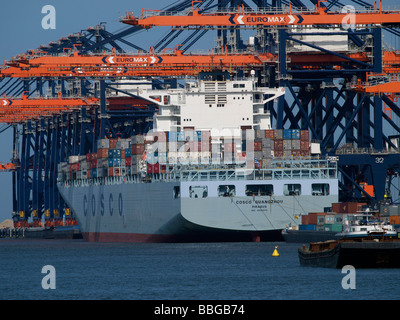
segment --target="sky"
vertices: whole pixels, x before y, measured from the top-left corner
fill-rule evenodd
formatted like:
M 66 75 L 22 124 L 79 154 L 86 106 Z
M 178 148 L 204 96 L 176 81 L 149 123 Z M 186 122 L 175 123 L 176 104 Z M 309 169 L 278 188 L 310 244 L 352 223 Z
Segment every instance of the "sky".
M 142 8 L 149 9 L 162 9 L 180 1 L 172 0 L 148 0 L 144 1 L 120 0 L 109 1 L 103 0 L 71 0 L 67 1 L 59 0 L 24 0 L 14 1 L 6 0 L 1 3 L 0 18 L 0 63 L 16 55 L 49 43 L 69 35 L 99 24 L 103 21 L 107 23 L 107 30 L 114 33 L 126 27 L 118 19 L 131 10 L 136 16 L 140 15 Z M 0 222 L 11 217 L 12 209 L 11 173 L 0 173 Z M 160 28 L 155 31 L 143 31 L 134 37 L 135 43 L 146 49 L 155 44 L 169 30 Z M 0 134 L 0 162 L 9 162 L 12 156 L 12 129 Z M 42 8 L 47 5 L 52 5 L 56 10 L 56 29 L 42 29 L 42 19 L 47 15 L 42 13 Z M 197 43 L 193 50 L 197 51 L 201 48 L 206 52 L 215 45 L 213 37 L 206 37 Z M 400 6 L 397 0 L 383 0 L 383 7 L 389 7 Z M 309 1 L 305 0 L 303 2 L 311 6 Z M 254 3 L 249 0 L 248 3 Z M 131 41 L 131 38 L 126 38 Z

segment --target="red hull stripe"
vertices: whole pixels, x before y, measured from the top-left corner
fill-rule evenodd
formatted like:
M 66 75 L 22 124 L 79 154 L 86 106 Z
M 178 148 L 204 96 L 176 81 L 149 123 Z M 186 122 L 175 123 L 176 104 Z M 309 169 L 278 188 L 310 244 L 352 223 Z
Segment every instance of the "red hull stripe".
M 89 242 L 143 242 L 170 242 L 183 241 L 182 237 L 180 237 L 173 235 L 160 235 L 148 234 L 126 233 L 111 233 L 87 232 L 82 234 L 84 239 Z

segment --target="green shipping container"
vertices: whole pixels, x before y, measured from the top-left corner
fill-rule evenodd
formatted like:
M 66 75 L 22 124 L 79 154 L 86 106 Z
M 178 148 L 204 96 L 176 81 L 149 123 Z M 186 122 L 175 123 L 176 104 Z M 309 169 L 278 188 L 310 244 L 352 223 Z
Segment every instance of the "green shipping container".
M 328 231 L 341 232 L 342 230 L 342 224 L 324 224 L 323 229 L 323 230 Z

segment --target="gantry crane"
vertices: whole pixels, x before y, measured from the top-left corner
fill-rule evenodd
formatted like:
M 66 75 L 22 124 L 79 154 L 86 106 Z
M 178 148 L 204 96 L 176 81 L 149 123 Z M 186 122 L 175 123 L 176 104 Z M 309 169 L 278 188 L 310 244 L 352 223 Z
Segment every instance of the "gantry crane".
M 271 8 L 268 10 L 248 10 L 243 4 L 237 11 L 232 10 L 224 12 L 211 12 L 202 13 L 200 9 L 194 8 L 188 13 L 186 12 L 182 14 L 167 12 L 161 12 L 158 10 L 142 10 L 142 17 L 135 17 L 131 11 L 121 21 L 124 23 L 145 28 L 149 28 L 157 26 L 190 27 L 201 27 L 205 28 L 218 27 L 259 27 L 294 26 L 315 26 L 340 25 L 344 23 L 358 25 L 378 25 L 382 26 L 387 25 L 391 26 L 400 24 L 400 11 L 386 11 L 382 10 L 381 1 L 378 9 L 375 1 L 374 8 L 367 11 L 341 12 L 327 11 L 326 7 L 317 4 L 313 10 L 293 11 L 291 5 L 282 10 L 278 8 Z

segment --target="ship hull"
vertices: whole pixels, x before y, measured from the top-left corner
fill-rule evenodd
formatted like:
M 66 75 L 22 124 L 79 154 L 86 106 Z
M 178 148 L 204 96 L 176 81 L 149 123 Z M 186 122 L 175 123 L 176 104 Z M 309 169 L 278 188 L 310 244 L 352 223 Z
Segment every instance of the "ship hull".
M 282 241 L 281 229 L 290 224 L 297 224 L 295 216 L 302 212 L 319 210 L 338 199 L 334 196 L 328 197 L 321 203 L 321 197 L 309 197 L 305 196 L 300 199 L 291 197 L 249 197 L 243 196 L 223 197 L 213 196 L 211 190 L 215 189 L 210 182 L 203 182 L 209 186 L 210 194 L 205 198 L 192 198 L 184 192 L 190 188 L 187 182 L 168 182 L 132 183 L 123 178 L 117 182 L 94 185 L 80 185 L 69 186 L 61 184 L 58 186 L 61 194 L 68 206 L 72 209 L 79 224 L 81 232 L 85 240 L 99 242 L 173 242 L 238 241 Z M 177 198 L 173 193 L 174 188 L 180 188 L 181 194 Z M 240 190 L 240 183 L 244 185 L 246 181 L 236 183 L 237 190 Z

